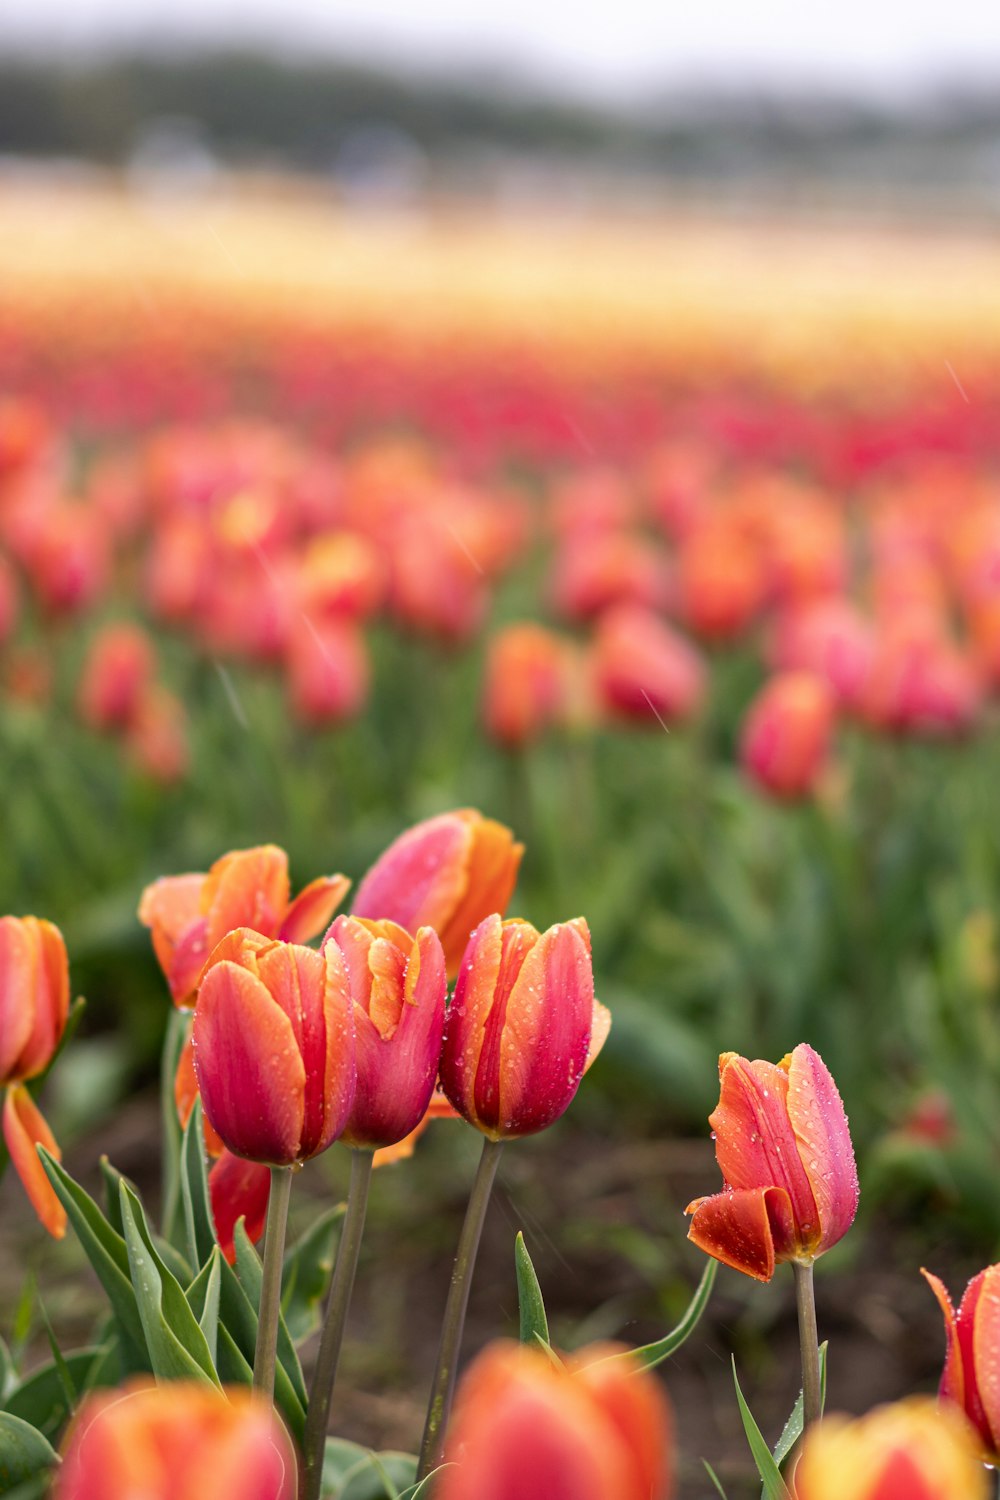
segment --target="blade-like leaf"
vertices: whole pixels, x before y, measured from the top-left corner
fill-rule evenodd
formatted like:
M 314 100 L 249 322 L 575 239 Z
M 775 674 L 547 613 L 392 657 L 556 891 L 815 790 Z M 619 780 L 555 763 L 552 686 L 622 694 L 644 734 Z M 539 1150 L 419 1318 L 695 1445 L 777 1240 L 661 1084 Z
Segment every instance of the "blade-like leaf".
M 687 1340 L 698 1324 L 710 1297 L 716 1277 L 719 1263 L 713 1259 L 709 1259 L 690 1303 L 681 1320 L 672 1331 L 663 1338 L 650 1344 L 619 1354 L 608 1356 L 613 1360 L 631 1361 L 646 1369 L 653 1368 L 675 1353 Z
M 221 1273 L 220 1266 L 222 1259 L 220 1248 L 215 1245 L 213 1254 L 186 1291 L 187 1300 L 205 1337 L 214 1366 L 216 1362 L 217 1335 L 219 1320 Z
M 220 1320 L 218 1334 L 218 1370 L 223 1382 L 251 1383 L 258 1321 L 256 1312 L 231 1266 L 220 1255 Z M 279 1361 L 275 1373 L 275 1401 L 296 1441 L 301 1444 L 304 1433 L 305 1415 L 305 1398 L 300 1396 L 294 1387 L 285 1368 Z
M 439 1474 L 445 1469 L 453 1465 L 445 1463 L 433 1470 L 418 1484 L 402 1492 L 398 1500 L 432 1500 L 433 1487 Z
M 210 1204 L 202 1124 L 202 1106 L 199 1098 L 195 1103 L 183 1135 L 180 1162 L 180 1184 L 189 1259 L 193 1268 L 198 1269 L 206 1264 L 217 1246 Z
M 417 1461 L 412 1455 L 394 1452 L 379 1453 L 366 1450 L 362 1459 L 343 1477 L 341 1489 L 337 1492 L 338 1500 L 399 1500 L 400 1491 L 413 1486 Z
M 515 1263 L 518 1294 L 519 1316 L 519 1335 L 521 1343 L 549 1343 L 549 1331 L 542 1293 L 535 1271 L 524 1241 L 523 1233 L 519 1231 L 515 1240 Z
M 176 1243 L 180 1204 L 181 1148 L 182 1136 L 175 1103 L 174 1087 L 178 1064 L 189 1033 L 191 1022 L 189 1013 L 171 1006 L 164 1039 L 160 1068 L 163 1189 L 162 1193 L 163 1215 L 162 1229 L 164 1237 L 172 1243 Z
M 791 1496 L 768 1446 L 763 1437 L 744 1398 L 737 1376 L 735 1356 L 732 1362 L 734 1381 L 741 1418 L 754 1461 L 763 1484 L 763 1493 L 767 1500 L 791 1500 Z
M 804 1398 L 801 1390 L 773 1452 L 773 1457 L 779 1468 L 783 1465 L 803 1431 Z M 828 1342 L 824 1342 L 819 1348 L 821 1397 L 821 1412 L 825 1403 Z
M 335 1205 L 317 1218 L 297 1242 L 289 1249 L 284 1258 L 282 1310 L 291 1338 L 297 1346 L 320 1325 L 322 1303 L 328 1288 L 333 1266 L 335 1235 L 344 1214 L 344 1205 Z
M 132 1286 L 128 1254 L 124 1239 L 109 1224 L 94 1201 L 43 1147 L 39 1147 L 39 1156 L 56 1193 L 64 1207 L 89 1261 L 109 1298 L 123 1345 L 123 1355 L 129 1372 L 148 1372 L 152 1369 L 135 1293 Z
M 52 1326 L 43 1302 L 39 1298 L 39 1306 L 54 1364 L 67 1407 L 70 1412 L 74 1411 L 78 1398 L 78 1393 L 73 1377 L 55 1337 Z
M 240 1218 L 237 1222 L 234 1233 L 234 1242 L 236 1261 L 236 1271 L 253 1308 L 259 1310 L 262 1284 L 262 1267 L 260 1259 L 246 1231 L 244 1218 Z M 283 1315 L 279 1315 L 277 1350 L 278 1363 L 285 1369 L 303 1405 L 307 1402 L 306 1387 L 297 1353 Z
M 36 1370 L 10 1393 L 4 1404 L 5 1409 L 41 1432 L 48 1438 L 56 1438 L 70 1413 L 70 1402 L 67 1396 L 65 1378 L 54 1361 Z M 106 1347 L 95 1347 L 71 1352 L 63 1357 L 70 1382 L 77 1392 L 91 1388 L 100 1381 L 102 1369 L 107 1371 L 107 1383 L 113 1383 L 116 1372 Z
M 139 1201 L 123 1181 L 121 1188 L 121 1203 L 126 1245 L 139 1312 L 154 1373 L 164 1379 L 194 1379 L 219 1384 L 209 1346 L 179 1283 L 156 1251 Z
M 707 1460 L 702 1459 L 703 1465 L 714 1487 L 723 1500 L 727 1500 L 726 1494 L 720 1481 L 714 1470 Z
M 17 1379 L 15 1367 L 9 1349 L 4 1341 L 0 1338 L 0 1407 L 2 1407 L 8 1392 L 14 1388 Z
M 8 1412 L 0 1412 L 0 1495 L 6 1494 L 19 1485 L 50 1469 L 57 1461 L 57 1456 L 48 1440 L 36 1429 L 20 1418 Z

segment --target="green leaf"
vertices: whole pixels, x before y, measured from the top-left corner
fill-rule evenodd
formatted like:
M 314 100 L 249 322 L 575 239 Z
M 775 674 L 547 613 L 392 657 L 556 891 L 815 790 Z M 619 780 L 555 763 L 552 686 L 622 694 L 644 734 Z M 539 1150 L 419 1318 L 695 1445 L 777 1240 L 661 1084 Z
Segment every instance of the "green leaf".
M 523 1233 L 519 1231 L 515 1240 L 515 1264 L 517 1283 L 520 1327 L 519 1334 L 521 1343 L 538 1343 L 549 1344 L 549 1331 L 542 1293 L 535 1271 L 524 1241 Z
M 75 1408 L 78 1398 L 78 1393 L 74 1380 L 58 1344 L 43 1302 L 39 1298 L 39 1305 L 55 1367 L 68 1410 L 72 1412 Z
M 4 1403 L 5 1410 L 31 1425 L 49 1438 L 55 1438 L 70 1414 L 71 1404 L 66 1391 L 65 1378 L 54 1361 L 36 1370 L 11 1392 Z M 90 1388 L 99 1383 L 113 1383 L 117 1372 L 111 1352 L 105 1345 L 74 1351 L 62 1357 L 72 1385 L 78 1392 Z
M 718 1271 L 719 1262 L 710 1258 L 707 1262 L 701 1278 L 690 1303 L 681 1320 L 672 1331 L 663 1338 L 648 1345 L 620 1354 L 609 1356 L 610 1360 L 637 1361 L 642 1368 L 649 1369 L 653 1368 L 675 1353 L 687 1340 L 697 1325 L 708 1303 Z
M 329 1285 L 333 1265 L 335 1234 L 345 1211 L 343 1205 L 335 1205 L 319 1216 L 284 1256 L 282 1310 L 291 1338 L 296 1346 L 317 1329 L 321 1319 L 321 1306 Z
M 327 1437 L 324 1449 L 322 1473 L 322 1492 L 324 1496 L 339 1497 L 346 1477 L 366 1458 L 368 1451 L 360 1445 L 349 1440 L 337 1437 Z
M 726 1494 L 720 1481 L 714 1470 L 707 1460 L 702 1459 L 703 1465 L 714 1487 L 723 1500 L 727 1500 Z
M 187 1300 L 205 1337 L 214 1366 L 216 1362 L 216 1354 L 220 1299 L 221 1275 L 220 1264 L 222 1260 L 221 1250 L 215 1245 L 213 1254 L 186 1291 Z
M 63 1204 L 88 1259 L 109 1298 L 122 1343 L 127 1372 L 150 1372 L 152 1368 L 135 1292 L 132 1286 L 129 1259 L 125 1241 L 109 1224 L 94 1201 L 43 1147 L 39 1147 L 39 1156 L 55 1191 Z
M 773 1452 L 773 1458 L 780 1469 L 803 1432 L 804 1393 L 800 1391 Z M 819 1349 L 821 1401 L 821 1412 L 825 1404 L 828 1342 L 824 1342 Z
M 0 1407 L 2 1407 L 9 1391 L 13 1389 L 17 1379 L 16 1372 L 12 1357 L 6 1343 L 0 1338 Z
M 127 1251 L 138 1308 L 154 1373 L 162 1379 L 193 1379 L 219 1384 L 209 1346 L 179 1283 L 155 1249 L 139 1200 L 123 1182 L 121 1186 L 121 1204 Z
M 0 1495 L 6 1495 L 17 1486 L 51 1468 L 57 1461 L 57 1455 L 45 1437 L 27 1422 L 8 1412 L 0 1412 Z
M 446 1468 L 454 1466 L 445 1462 L 433 1470 L 418 1484 L 402 1492 L 398 1500 L 431 1500 L 433 1488 L 439 1474 Z
M 218 1371 L 224 1382 L 251 1383 L 258 1322 L 257 1313 L 231 1266 L 220 1256 L 220 1320 L 218 1334 Z M 304 1432 L 306 1399 L 296 1391 L 284 1366 L 279 1361 L 275 1374 L 275 1401 L 296 1441 L 301 1445 Z
M 260 1259 L 246 1231 L 244 1218 L 240 1218 L 235 1226 L 234 1241 L 237 1274 L 253 1308 L 257 1310 L 260 1305 L 263 1270 Z M 308 1399 L 304 1379 L 296 1350 L 283 1316 L 279 1314 L 277 1349 L 278 1362 L 286 1371 L 304 1407 Z
M 377 1453 L 366 1449 L 361 1459 L 343 1476 L 340 1490 L 335 1492 L 338 1500 L 399 1500 L 400 1491 L 413 1485 L 418 1461 L 414 1456 L 396 1452 Z
M 108 1221 L 119 1235 L 123 1234 L 120 1200 L 120 1183 L 127 1180 L 133 1191 L 138 1191 L 134 1184 L 121 1173 L 110 1161 L 106 1155 L 101 1155 L 99 1163 L 104 1182 L 105 1214 Z
M 189 1259 L 193 1268 L 198 1269 L 206 1264 L 217 1246 L 210 1204 L 202 1122 L 202 1108 L 200 1099 L 195 1103 L 183 1135 L 180 1158 L 180 1183 Z
M 171 1006 L 164 1039 L 160 1068 L 163 1192 L 163 1235 L 172 1244 L 176 1236 L 176 1222 L 180 1205 L 181 1149 L 182 1139 L 174 1095 L 174 1086 L 178 1063 L 189 1033 L 191 1021 L 189 1012 Z
M 733 1376 L 740 1412 L 748 1442 L 759 1474 L 762 1480 L 765 1500 L 791 1500 L 790 1492 L 745 1400 L 738 1379 L 734 1355 L 732 1360 Z

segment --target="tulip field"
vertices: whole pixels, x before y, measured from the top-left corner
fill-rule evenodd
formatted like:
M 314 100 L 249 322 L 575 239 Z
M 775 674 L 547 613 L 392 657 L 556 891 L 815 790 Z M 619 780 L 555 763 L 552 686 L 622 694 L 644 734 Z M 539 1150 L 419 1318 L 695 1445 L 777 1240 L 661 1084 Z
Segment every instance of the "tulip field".
M 996 696 L 1000 689 L 1000 294 L 993 244 L 975 228 L 512 212 L 433 204 L 420 211 L 345 210 L 295 183 L 222 185 L 200 194 L 0 180 L 0 1097 L 0 1496 L 36 1500 L 282 1500 L 987 1500 L 1000 1454 L 1000 899 Z

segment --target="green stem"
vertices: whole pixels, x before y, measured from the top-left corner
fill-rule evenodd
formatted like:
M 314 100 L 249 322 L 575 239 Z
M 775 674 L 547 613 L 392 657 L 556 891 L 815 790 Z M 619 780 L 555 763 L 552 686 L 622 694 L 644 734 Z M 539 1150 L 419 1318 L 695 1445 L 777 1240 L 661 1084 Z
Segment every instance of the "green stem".
M 324 1451 L 332 1397 L 343 1338 L 356 1272 L 364 1226 L 373 1164 L 373 1152 L 369 1150 L 352 1150 L 350 1183 L 346 1210 L 328 1300 L 323 1331 L 309 1399 L 304 1439 L 305 1485 L 303 1500 L 320 1500 Z
M 436 1370 L 429 1403 L 416 1478 L 419 1482 L 438 1464 L 444 1434 L 450 1412 L 472 1276 L 484 1221 L 503 1143 L 486 1138 L 469 1201 L 458 1245 L 442 1327 Z
M 821 1417 L 821 1395 L 820 1366 L 812 1263 L 792 1261 L 795 1284 L 802 1370 L 803 1412 L 803 1432 Z
M 282 1272 L 288 1211 L 294 1167 L 271 1167 L 271 1181 L 266 1225 L 261 1294 L 253 1374 L 253 1390 L 273 1402 L 277 1339 L 280 1310 Z

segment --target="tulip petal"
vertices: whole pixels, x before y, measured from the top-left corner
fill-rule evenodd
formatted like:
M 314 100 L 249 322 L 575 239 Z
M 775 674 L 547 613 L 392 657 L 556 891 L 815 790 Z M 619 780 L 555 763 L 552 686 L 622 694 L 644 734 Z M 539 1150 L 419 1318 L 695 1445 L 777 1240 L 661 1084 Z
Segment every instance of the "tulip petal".
M 411 932 L 421 925 L 429 925 L 440 931 L 454 911 L 466 888 L 468 863 L 473 840 L 473 829 L 461 813 L 448 813 L 427 820 L 406 831 L 389 846 L 362 879 L 352 906 L 352 915 L 377 919 L 390 918 Z
M 611 1029 L 612 1019 L 610 1010 L 595 998 L 594 1002 L 590 1041 L 583 1072 L 587 1072 L 603 1048 Z
M 511 830 L 492 819 L 479 819 L 477 814 L 466 870 L 464 892 L 446 924 L 439 931 L 449 970 L 453 972 L 459 963 L 472 930 L 485 913 L 506 911 L 515 887 L 524 846 L 514 842 Z M 426 916 L 421 915 L 421 923 L 436 924 Z
M 985 1430 L 990 1436 L 988 1461 L 995 1463 L 1000 1449 L 1000 1325 L 1000 1266 L 990 1266 L 982 1275 L 979 1293 L 972 1316 L 960 1314 L 960 1324 L 967 1322 L 971 1329 L 971 1366 L 975 1373 L 974 1384 L 985 1421 Z
M 27 917 L 20 920 L 29 940 L 31 998 L 28 1013 L 31 1024 L 28 1036 L 15 1065 L 16 1076 L 21 1079 L 30 1079 L 43 1071 L 50 1062 L 64 1030 L 69 1010 L 69 972 L 65 944 L 59 929 L 46 920 Z
M 194 1070 L 192 1045 L 190 1035 L 180 1051 L 174 1082 L 174 1100 L 181 1129 L 186 1129 L 192 1111 L 199 1096 L 198 1085 Z M 220 1137 L 203 1114 L 202 1125 L 205 1148 L 208 1155 L 214 1158 L 219 1157 L 226 1149 Z
M 638 1364 L 630 1365 L 617 1358 L 607 1358 L 620 1352 L 617 1347 L 596 1345 L 571 1359 L 569 1364 L 574 1382 L 592 1397 L 596 1406 L 612 1423 L 624 1439 L 624 1451 L 631 1466 L 629 1495 L 666 1500 L 668 1492 L 668 1455 L 672 1450 L 673 1419 L 670 1407 L 658 1382 L 648 1376 L 637 1380 Z
M 435 1091 L 421 1120 L 402 1140 L 374 1152 L 373 1163 L 375 1168 L 390 1165 L 402 1160 L 409 1159 L 413 1154 L 417 1142 L 429 1125 L 436 1119 L 458 1119 L 462 1117 L 440 1091 Z
M 36 1145 L 43 1145 L 57 1161 L 62 1154 L 49 1127 L 25 1087 L 19 1085 L 7 1088 L 3 1111 L 3 1135 L 11 1160 L 38 1218 L 51 1236 L 60 1239 L 65 1236 L 67 1222 L 66 1214 L 52 1186 L 37 1154 Z
M 476 928 L 465 951 L 448 1015 L 446 1039 L 440 1062 L 440 1078 L 442 1090 L 461 1115 L 471 1123 L 478 1124 L 476 1100 L 476 1084 L 487 1023 L 493 1003 L 503 952 L 502 919 L 495 914 L 488 917 Z
M 210 950 L 232 929 L 248 927 L 272 937 L 276 934 L 288 908 L 290 892 L 286 853 L 276 846 L 266 845 L 247 850 L 234 851 L 224 856 L 213 865 L 206 879 L 202 897 L 202 909 L 208 920 L 207 942 Z
M 687 1238 L 720 1262 L 764 1282 L 772 1278 L 777 1260 L 794 1242 L 795 1227 L 790 1200 L 785 1189 L 776 1187 L 726 1191 L 690 1203 L 685 1212 L 693 1215 Z
M 799 1155 L 808 1175 L 819 1219 L 819 1250 L 824 1250 L 841 1239 L 854 1221 L 859 1200 L 859 1184 L 846 1113 L 832 1076 L 818 1054 L 806 1043 L 794 1048 L 789 1060 L 787 1105 L 788 1115 L 798 1146 Z
M 180 1004 L 186 1000 L 198 977 L 196 971 L 193 982 L 189 976 L 187 962 L 179 966 L 182 971 L 174 975 L 175 953 L 186 932 L 201 918 L 201 895 L 206 879 L 205 874 L 189 874 L 173 877 L 164 877 L 147 886 L 143 892 L 138 911 L 139 920 L 150 929 L 155 954 L 170 987 L 174 1002 Z
M 257 976 L 225 959 L 210 967 L 201 986 L 193 1027 L 194 1065 L 205 1113 L 230 1150 L 252 1160 L 287 1166 L 299 1158 L 304 1123 L 306 1072 L 290 1018 Z
M 340 904 L 350 887 L 351 881 L 339 874 L 329 877 L 321 877 L 308 884 L 291 903 L 286 913 L 278 934 L 282 940 L 295 943 L 306 943 L 329 924 L 334 912 Z
M 324 1137 L 325 1127 L 328 1048 L 325 996 L 328 980 L 327 957 L 323 954 L 306 946 L 275 941 L 259 949 L 256 957 L 258 978 L 289 1019 L 304 1068 L 304 1110 L 300 1139 L 300 1153 L 304 1158 L 315 1153 Z
M 225 1149 L 209 1171 L 208 1182 L 212 1216 L 218 1242 L 227 1261 L 232 1265 L 235 1260 L 234 1232 L 239 1219 L 244 1218 L 246 1231 L 252 1243 L 257 1243 L 264 1231 L 269 1199 L 271 1175 L 267 1165 L 243 1159 Z
M 944 1367 L 939 1390 L 941 1397 L 963 1408 L 965 1403 L 965 1375 L 955 1312 L 948 1292 L 941 1279 L 921 1267 L 921 1273 L 927 1281 L 939 1304 L 944 1318 L 947 1348 Z
M 34 969 L 31 938 L 22 921 L 7 915 L 0 920 L 0 1081 L 7 1081 L 15 1075 L 17 1063 L 30 1036 L 35 999 L 34 990 Z

